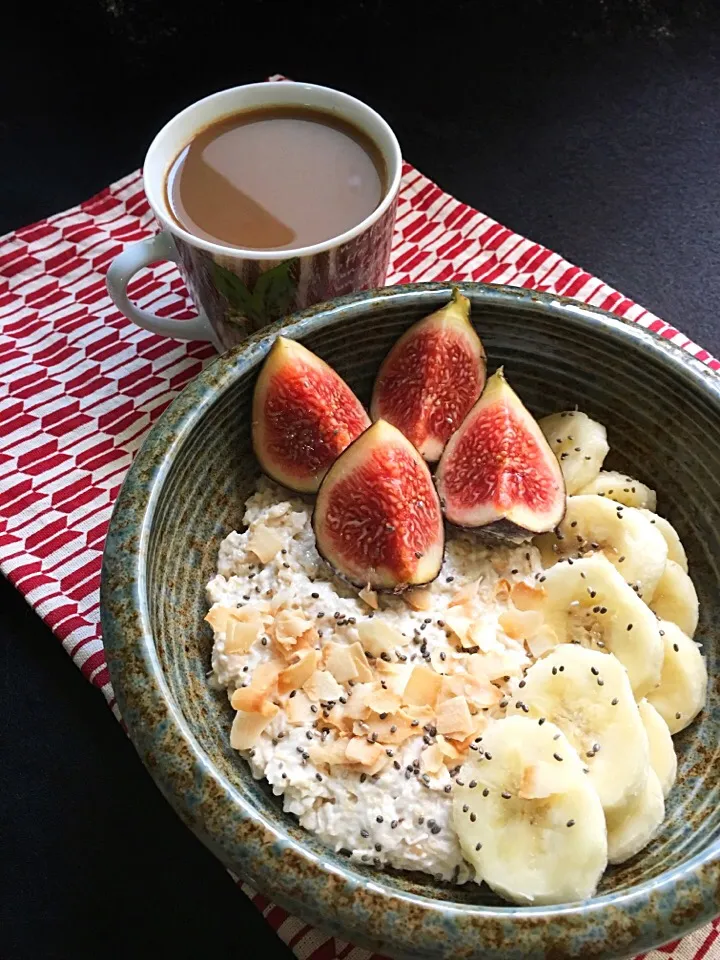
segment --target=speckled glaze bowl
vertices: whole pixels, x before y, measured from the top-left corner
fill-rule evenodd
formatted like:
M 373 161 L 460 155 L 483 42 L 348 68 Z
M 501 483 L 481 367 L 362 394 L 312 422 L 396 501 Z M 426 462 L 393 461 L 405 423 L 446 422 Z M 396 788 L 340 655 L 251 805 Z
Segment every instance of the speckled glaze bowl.
M 607 425 L 612 453 L 609 464 L 650 482 L 658 491 L 659 509 L 675 525 L 685 545 L 702 608 L 697 638 L 705 644 L 711 680 L 707 707 L 696 722 L 676 739 L 680 772 L 660 835 L 637 859 L 607 872 L 597 896 L 590 901 L 555 907 L 518 908 L 503 903 L 484 888 L 443 886 L 422 875 L 377 872 L 332 853 L 294 823 L 263 783 L 256 782 L 229 743 L 231 712 L 225 696 L 211 691 L 206 681 L 212 638 L 204 619 L 204 585 L 214 571 L 219 540 L 242 523 L 243 503 L 258 473 L 249 438 L 251 398 L 256 373 L 277 332 L 302 341 L 339 371 L 366 402 L 374 376 L 389 347 L 410 324 L 448 300 L 448 285 L 415 285 L 353 295 L 312 309 L 266 331 L 215 361 L 188 386 L 157 423 L 137 457 L 119 496 L 107 542 L 102 581 L 102 621 L 112 680 L 131 737 L 158 786 L 189 827 L 233 871 L 292 912 L 338 936 L 398 958 L 473 958 L 513 960 L 532 958 L 624 958 L 674 938 L 720 913 L 720 670 L 717 619 L 720 590 L 720 379 L 685 353 L 643 329 L 577 303 L 517 289 L 466 284 L 461 289 L 472 301 L 472 318 L 485 344 L 491 370 L 503 363 L 514 386 L 536 416 L 577 405 Z

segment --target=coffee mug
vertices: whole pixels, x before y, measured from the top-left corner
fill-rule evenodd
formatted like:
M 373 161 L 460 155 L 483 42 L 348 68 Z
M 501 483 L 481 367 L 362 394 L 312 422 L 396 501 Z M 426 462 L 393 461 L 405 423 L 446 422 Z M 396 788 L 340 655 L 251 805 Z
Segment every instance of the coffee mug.
M 351 96 L 321 86 L 280 80 L 237 87 L 211 95 L 186 108 L 166 124 L 152 142 L 144 162 L 144 187 L 151 208 L 162 229 L 156 235 L 129 246 L 113 260 L 107 275 L 108 290 L 115 304 L 130 319 L 144 329 L 169 337 L 210 341 L 220 353 L 245 339 L 250 333 L 290 313 L 350 292 L 383 285 L 387 273 L 401 173 L 401 156 L 398 141 L 388 124 L 371 108 Z M 168 171 L 182 149 L 202 130 L 221 118 L 247 110 L 280 105 L 300 105 L 335 115 L 363 131 L 379 149 L 386 168 L 386 192 L 377 208 L 359 224 L 330 240 L 293 250 L 246 250 L 197 237 L 174 221 L 168 206 L 166 187 Z M 189 321 L 164 318 L 129 301 L 127 284 L 140 269 L 163 259 L 177 263 L 197 308 L 197 316 Z

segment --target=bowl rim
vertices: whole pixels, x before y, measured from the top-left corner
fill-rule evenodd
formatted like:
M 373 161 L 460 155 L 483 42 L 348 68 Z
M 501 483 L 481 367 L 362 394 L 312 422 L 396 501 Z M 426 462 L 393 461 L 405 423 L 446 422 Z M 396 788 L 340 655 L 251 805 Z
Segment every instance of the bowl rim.
M 301 312 L 256 333 L 240 345 L 213 360 L 174 400 L 149 432 L 126 477 L 113 510 L 103 558 L 101 589 L 101 622 L 110 675 L 120 711 L 138 753 L 161 791 L 188 826 L 230 869 L 291 912 L 346 939 L 401 956 L 458 956 L 509 957 L 508 937 L 520 945 L 519 957 L 542 956 L 554 946 L 561 956 L 621 957 L 630 955 L 678 937 L 720 913 L 720 837 L 684 863 L 632 887 L 573 904 L 525 907 L 455 903 L 393 888 L 350 861 L 340 867 L 326 862 L 256 809 L 215 766 L 199 744 L 167 687 L 154 645 L 150 624 L 145 571 L 151 526 L 161 490 L 176 451 L 206 411 L 239 377 L 257 366 L 278 334 L 297 339 L 366 311 L 374 312 L 393 305 L 427 304 L 429 314 L 457 286 L 478 306 L 564 318 L 579 327 L 596 329 L 619 342 L 646 351 L 693 389 L 720 415 L 720 377 L 682 348 L 635 323 L 574 300 L 520 288 L 460 282 L 404 285 L 351 294 Z M 204 783 L 214 805 L 211 819 L 202 803 L 191 805 L 176 781 L 179 767 Z M 418 953 L 420 943 L 434 939 L 431 953 Z M 165 740 L 168 729 L 173 732 L 171 752 Z

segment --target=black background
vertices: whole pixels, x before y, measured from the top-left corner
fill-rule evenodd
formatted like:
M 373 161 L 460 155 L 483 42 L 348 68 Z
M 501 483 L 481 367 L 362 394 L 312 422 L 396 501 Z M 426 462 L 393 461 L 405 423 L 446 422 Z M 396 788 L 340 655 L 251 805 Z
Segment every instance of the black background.
M 191 6 L 153 0 L 70 1 L 61 5 L 17 3 L 5 11 L 0 47 L 0 234 L 76 203 L 139 166 L 155 131 L 180 108 L 214 90 L 278 73 L 339 87 L 371 103 L 393 124 L 407 158 L 451 193 L 590 270 L 720 355 L 720 236 L 718 156 L 720 149 L 720 12 L 716 3 L 589 0 L 507 2 L 448 0 L 428 6 L 367 0 L 306 3 L 204 0 Z M 83 680 L 57 642 L 5 581 L 0 581 L 2 787 L 0 791 L 0 957 L 7 958 L 102 958 L 290 956 L 216 862 L 183 828 L 153 786 L 100 696 Z

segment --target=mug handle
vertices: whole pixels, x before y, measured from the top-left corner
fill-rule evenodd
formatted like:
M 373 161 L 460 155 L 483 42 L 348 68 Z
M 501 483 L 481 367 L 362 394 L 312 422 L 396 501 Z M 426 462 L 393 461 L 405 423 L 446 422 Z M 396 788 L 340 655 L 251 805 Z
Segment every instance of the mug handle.
M 161 317 L 132 303 L 127 294 L 127 286 L 134 275 L 142 268 L 161 260 L 179 263 L 179 255 L 171 235 L 164 230 L 154 236 L 130 245 L 113 260 L 107 272 L 106 281 L 110 297 L 121 312 L 140 327 L 153 333 L 181 340 L 192 340 L 213 341 L 213 334 L 211 326 L 205 314 L 199 310 L 196 318 L 185 320 Z

